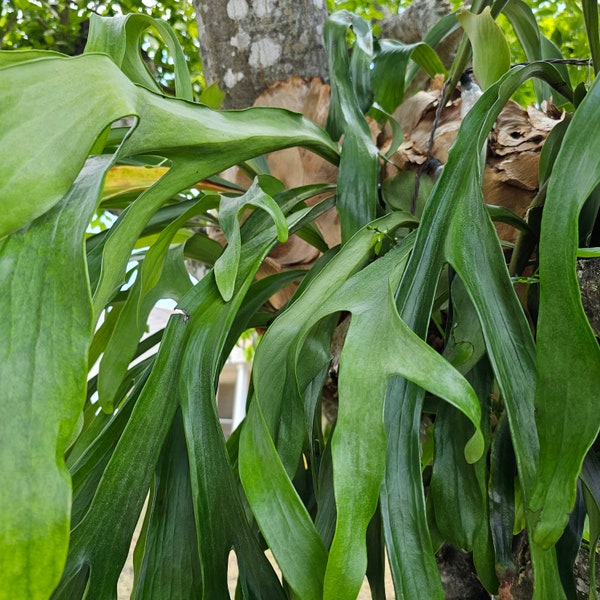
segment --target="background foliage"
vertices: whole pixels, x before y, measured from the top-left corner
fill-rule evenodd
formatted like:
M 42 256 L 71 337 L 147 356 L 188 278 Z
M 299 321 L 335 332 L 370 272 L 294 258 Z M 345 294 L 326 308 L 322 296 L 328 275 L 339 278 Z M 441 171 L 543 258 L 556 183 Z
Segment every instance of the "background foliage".
M 2 0 L 0 18 L 0 47 L 4 49 L 31 48 L 53 50 L 70 55 L 76 55 L 82 52 L 86 44 L 90 14 L 106 16 L 140 13 L 164 20 L 176 31 L 188 62 L 196 95 L 201 92 L 203 83 L 201 62 L 199 54 L 198 33 L 192 3 L 187 0 L 147 0 L 143 2 L 132 0 L 113 2 L 91 1 L 85 2 L 42 0 L 31 2 L 27 0 Z M 146 30 L 141 50 L 147 59 L 146 63 L 158 80 L 172 92 L 173 80 L 173 59 L 154 30 Z

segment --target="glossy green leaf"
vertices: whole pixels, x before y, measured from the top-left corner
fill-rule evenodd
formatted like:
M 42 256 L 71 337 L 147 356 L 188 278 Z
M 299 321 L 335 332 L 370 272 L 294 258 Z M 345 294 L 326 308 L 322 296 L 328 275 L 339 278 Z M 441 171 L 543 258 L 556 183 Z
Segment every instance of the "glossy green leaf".
M 176 95 L 180 98 L 191 101 L 193 97 L 191 81 L 184 53 L 173 29 L 164 21 L 160 19 L 154 19 L 144 14 L 131 14 L 113 17 L 102 17 L 92 12 L 91 17 L 85 53 L 91 53 L 95 52 L 108 54 L 127 76 L 135 83 L 142 85 L 151 91 L 161 93 L 161 89 L 150 73 L 139 50 L 142 42 L 142 35 L 147 28 L 153 27 L 162 37 L 173 58 Z
M 325 598 L 336 598 L 338 593 L 350 598 L 359 591 L 366 568 L 366 549 L 364 545 L 366 529 L 375 509 L 385 466 L 385 434 L 383 418 L 383 403 L 390 376 L 401 375 L 442 397 L 465 413 L 476 428 L 476 433 L 471 435 L 464 449 L 465 458 L 470 462 L 478 460 L 483 452 L 484 444 L 479 425 L 480 412 L 478 400 L 469 385 L 434 351 L 420 340 L 397 316 L 392 294 L 402 273 L 402 250 L 406 259 L 410 245 L 393 250 L 353 277 L 340 289 L 339 294 L 344 300 L 338 305 L 352 313 L 352 319 L 341 356 L 339 385 L 340 403 L 337 425 L 332 440 L 332 446 L 337 513 L 336 533 L 331 547 L 325 583 Z M 356 444 L 356 440 L 369 438 L 368 448 Z M 373 298 L 377 298 L 377 312 L 373 311 Z
M 495 222 L 501 222 L 510 225 L 519 231 L 531 233 L 531 229 L 526 221 L 511 210 L 504 207 L 491 205 L 486 205 L 487 210 L 491 218 Z
M 380 498 L 388 558 L 396 595 L 400 597 L 418 597 L 423 594 L 432 599 L 443 600 L 445 596 L 434 554 L 434 548 L 427 523 L 424 494 L 421 481 L 420 446 L 421 410 L 415 408 L 413 399 L 405 391 L 406 381 L 398 378 L 392 381 L 386 398 L 384 415 L 387 439 L 385 475 L 382 485 Z
M 430 500 L 435 517 L 437 530 L 454 546 L 465 551 L 473 550 L 474 561 L 480 578 L 489 591 L 494 591 L 497 586 L 494 570 L 494 560 L 488 524 L 487 487 L 487 470 L 483 460 L 474 465 L 467 464 L 460 451 L 470 427 L 462 415 L 448 405 L 442 405 L 437 410 L 434 428 L 435 450 L 430 487 Z M 452 320 L 443 355 L 462 373 L 470 373 L 467 377 L 474 385 L 482 405 L 482 429 L 489 439 L 489 403 L 490 371 L 487 361 L 481 360 L 485 352 L 484 340 L 477 315 L 464 287 L 458 278 L 454 278 L 451 286 Z
M 132 85 L 107 57 L 94 55 L 74 58 L 46 58 L 6 67 L 0 70 L 0 122 L 14 124 L 9 128 L 3 128 L 0 135 L 0 163 L 3 167 L 0 177 L 0 195 L 2 203 L 2 219 L 0 223 L 0 238 L 21 228 L 56 205 L 65 195 L 83 166 L 89 152 L 97 137 L 112 121 L 134 112 L 129 95 L 116 93 L 115 86 L 105 86 L 99 83 L 106 78 L 128 88 Z M 63 151 L 66 146 L 73 149 L 67 153 Z M 93 78 L 85 76 L 91 72 L 95 73 Z M 81 97 L 86 99 L 85 105 L 81 103 Z
M 560 64 L 560 60 L 564 58 L 558 46 L 550 39 L 543 35 L 541 36 L 542 55 L 544 59 L 557 59 L 555 66 L 565 81 L 570 83 L 570 75 L 566 64 Z M 553 100 L 558 106 L 562 106 L 575 100 L 556 91 L 555 91 L 552 94 Z
M 487 495 L 485 487 L 485 470 L 466 463 L 463 453 L 464 442 L 468 440 L 472 427 L 458 411 L 447 405 L 441 405 L 436 414 L 436 423 L 434 429 L 434 445 L 435 451 L 430 490 L 436 517 L 437 528 L 447 541 L 462 551 L 467 552 L 473 549 L 475 537 L 481 527 L 487 527 Z M 483 395 L 488 393 L 486 388 Z
M 405 44 L 392 40 L 380 40 L 379 49 L 373 61 L 372 82 L 375 94 L 375 100 L 388 112 L 392 112 L 403 102 L 407 67 L 411 59 L 421 66 L 431 78 L 438 73 L 446 74 L 447 72 L 436 52 L 427 44 L 423 42 L 415 44 Z
M 370 130 L 361 110 L 360 99 L 354 86 L 351 75 L 351 63 L 346 45 L 346 34 L 351 26 L 357 37 L 366 38 L 371 36 L 370 28 L 361 18 L 343 10 L 330 16 L 325 25 L 324 33 L 329 59 L 329 69 L 332 82 L 332 95 L 327 124 L 327 129 L 335 140 L 344 132 L 344 136 L 338 181 L 338 193 L 337 206 L 341 221 L 342 240 L 347 241 L 356 231 L 376 217 L 377 200 L 378 150 L 372 139 Z M 360 44 L 364 47 L 369 43 L 364 39 Z
M 279 207 L 269 194 L 262 189 L 261 182 L 266 182 L 268 177 L 272 186 L 276 179 L 264 175 L 255 181 L 245 194 L 237 198 L 222 198 L 219 213 L 219 222 L 222 230 L 227 239 L 227 245 L 224 251 L 215 264 L 214 269 L 216 283 L 225 301 L 229 301 L 233 294 L 240 258 L 240 248 L 241 242 L 239 222 L 242 212 L 249 207 L 260 208 L 266 211 L 276 224 L 278 239 L 281 243 L 287 241 L 288 233 L 284 215 Z M 281 185 L 278 181 L 274 189 L 281 191 Z
M 191 492 L 190 474 L 181 414 L 178 410 L 175 416 L 171 430 L 163 448 L 157 467 L 153 492 L 148 507 L 149 518 L 143 541 L 143 557 L 136 576 L 131 599 L 150 600 L 162 600 L 166 598 L 187 598 L 200 597 L 202 588 L 200 566 Z
M 183 404 L 185 415 L 198 410 L 208 411 L 199 419 L 192 417 L 191 432 L 186 432 L 192 474 L 205 473 L 209 467 L 217 470 L 222 476 L 205 481 L 202 477 L 192 479 L 192 495 L 196 515 L 212 515 L 202 519 L 203 536 L 199 537 L 199 553 L 201 557 L 203 593 L 211 598 L 226 594 L 227 584 L 226 573 L 228 552 L 233 544 L 239 552 L 240 577 L 246 593 L 258 598 L 282 598 L 281 586 L 250 531 L 240 504 L 238 487 L 223 452 L 224 442 L 214 403 L 214 376 L 194 381 L 198 376 L 195 351 L 198 343 L 206 343 L 211 352 L 200 353 L 211 371 L 219 364 L 219 347 L 227 330 L 223 328 L 229 315 L 233 314 L 258 265 L 275 240 L 274 229 L 266 229 L 260 236 L 252 238 L 250 261 L 243 255 L 241 264 L 246 274 L 238 301 L 225 304 L 220 297 L 213 277 L 208 276 L 189 292 L 181 304 L 191 315 L 189 319 L 179 316 L 171 319 L 164 342 L 164 348 L 124 433 L 108 465 L 86 517 L 73 533 L 73 547 L 63 581 L 56 597 L 72 597 L 85 575 L 85 564 L 93 564 L 89 586 L 90 591 L 96 598 L 108 598 L 113 591 L 127 550 L 136 519 L 148 488 L 152 470 L 180 398 Z M 186 402 L 191 394 L 200 399 L 191 409 Z M 122 517 L 113 529 L 112 522 L 115 509 Z M 111 518 L 110 534 L 100 524 Z M 195 314 L 206 320 L 198 331 Z M 194 367 L 186 366 L 186 361 L 194 361 Z M 206 530 L 206 524 L 212 524 L 213 530 Z M 180 378 L 186 383 L 180 387 Z
M 479 180 L 482 175 L 479 159 L 481 148 L 499 112 L 518 85 L 532 75 L 542 77 L 559 87 L 564 85 L 554 68 L 545 64 L 535 64 L 525 68 L 516 68 L 486 91 L 463 121 L 458 137 L 450 152 L 447 163 L 425 208 L 412 254 L 398 293 L 399 314 L 418 334 L 425 335 L 439 273 L 447 259 L 463 282 L 478 314 L 490 360 L 507 406 L 520 476 L 528 493 L 534 483 L 538 452 L 533 400 L 536 372 L 533 339 L 511 284 L 496 234 L 483 205 Z M 435 584 L 433 555 L 427 558 L 428 536 L 422 492 L 403 493 L 401 503 L 393 506 L 407 476 L 415 477 L 420 469 L 418 447 L 422 392 L 398 379 L 388 391 L 389 404 L 400 404 L 386 415 L 388 438 L 394 446 L 395 453 L 388 452 L 385 485 L 382 491 L 382 507 L 391 568 L 397 592 L 414 598 L 422 582 L 413 578 L 418 567 L 431 586 L 431 597 L 440 597 L 439 584 Z M 536 567 L 536 598 L 544 598 L 548 589 L 560 589 L 555 559 L 551 553 L 532 547 L 533 560 Z M 400 538 L 409 532 L 414 545 L 418 543 L 422 555 L 412 561 L 401 554 L 406 542 Z M 406 445 L 410 450 L 402 452 L 399 448 Z M 405 413 L 399 421 L 398 411 Z M 386 498 L 394 493 L 394 500 Z
M 192 285 L 183 261 L 183 249 L 180 245 L 167 253 L 162 275 L 154 287 L 144 295 L 143 280 L 139 275 L 129 292 L 127 299 L 120 313 L 113 333 L 105 346 L 98 373 L 98 402 L 105 412 L 112 412 L 116 393 L 120 386 L 129 364 L 134 357 L 139 342 L 146 330 L 146 324 L 151 311 L 159 299 L 167 298 L 179 301 Z
M 283 571 L 286 580 L 299 598 L 310 600 L 320 600 L 323 596 L 323 583 L 327 561 L 327 553 L 323 542 L 301 500 L 293 488 L 284 468 L 279 458 L 260 409 L 260 405 L 255 400 L 247 417 L 241 436 L 240 444 L 243 457 L 240 463 L 240 475 L 254 512 L 259 514 L 258 521 L 265 539 L 271 544 L 277 561 Z M 284 543 L 273 541 L 285 534 L 278 518 L 261 518 L 263 509 L 269 511 L 274 499 L 285 504 L 289 534 L 295 543 Z M 254 476 L 253 471 L 258 464 L 268 475 L 270 482 L 270 488 L 264 487 L 263 478 Z M 295 564 L 302 568 L 291 568 Z
M 4 449 L 0 456 L 0 472 L 4 475 L 0 492 L 0 569 L 2 573 L 0 596 L 17 600 L 46 599 L 58 582 L 64 565 L 68 545 L 71 492 L 69 478 L 63 456 L 84 403 L 86 391 L 87 351 L 92 335 L 90 299 L 82 241 L 85 229 L 94 211 L 105 175 L 112 162 L 112 157 L 90 158 L 70 191 L 51 211 L 35 220 L 26 228 L 0 241 L 0 299 L 4 312 L 0 333 L 0 428 Z M 14 187 L 19 190 L 19 180 L 15 176 Z M 31 182 L 20 182 L 27 187 Z
M 521 0 L 509 0 L 501 11 L 508 19 L 514 29 L 516 34 L 528 60 L 540 60 L 542 56 L 540 31 L 533 12 L 529 6 Z
M 71 529 L 77 526 L 88 511 L 106 467 L 127 424 L 142 389 L 148 377 L 148 366 L 152 363 L 152 359 L 138 364 L 127 372 L 126 386 L 121 386 L 119 399 L 125 399 L 119 406 L 119 410 L 111 415 L 100 412 L 91 419 L 79 436 L 68 458 L 67 463 L 72 477 L 73 497 L 71 523 Z M 94 413 L 98 412 L 98 407 L 92 404 L 89 408 Z
M 594 83 L 585 99 L 580 105 L 566 133 L 551 176 L 543 214 L 540 247 L 540 301 L 537 340 L 538 376 L 536 394 L 536 421 L 540 442 L 540 461 L 534 493 L 529 502 L 529 508 L 535 513 L 534 538 L 541 546 L 550 547 L 560 537 L 574 503 L 577 477 L 586 453 L 600 431 L 600 418 L 594 398 L 600 383 L 600 349 L 582 307 L 575 269 L 578 240 L 578 215 L 586 199 L 600 181 L 600 161 L 592 146 L 600 137 L 598 121 L 595 117 L 600 101 L 600 86 Z M 570 410 L 576 404 L 577 411 Z
M 473 50 L 473 70 L 479 84 L 483 90 L 488 88 L 510 69 L 510 50 L 507 42 L 501 30 L 492 17 L 490 8 L 486 7 L 480 14 L 475 14 L 465 10 L 458 13 L 457 17 L 470 40 Z
M 108 463 L 89 509 L 83 519 L 73 531 L 67 564 L 62 580 L 53 597 L 69 599 L 77 596 L 75 592 L 81 584 L 81 576 L 87 577 L 87 566 L 91 567 L 87 584 L 89 596 L 101 600 L 114 598 L 118 578 L 128 553 L 132 535 L 150 485 L 150 481 L 164 441 L 169 431 L 179 400 L 177 376 L 181 360 L 181 345 L 185 338 L 186 331 L 181 317 L 170 321 L 163 342 L 171 351 L 162 362 L 158 361 L 137 402 L 125 429 Z
M 371 76 L 370 71 L 373 58 L 373 36 L 370 23 L 354 14 L 333 13 L 332 20 L 338 18 L 334 15 L 340 15 L 342 19 L 350 21 L 350 26 L 355 39 L 355 42 L 351 52 L 349 70 L 350 80 L 354 89 L 360 110 L 365 113 L 371 105 L 373 100 L 373 92 L 371 86 Z
M 473 560 L 477 576 L 486 589 L 492 594 L 498 593 L 498 579 L 495 567 L 495 555 L 490 524 L 488 485 L 490 475 L 487 461 L 480 460 L 473 467 L 483 501 L 482 509 L 483 517 L 479 527 L 475 533 L 473 543 Z M 481 426 L 486 442 L 485 453 L 489 453 L 492 435 L 491 424 L 492 401 L 489 391 L 493 384 L 493 373 L 488 360 L 483 358 L 467 376 L 467 380 L 471 383 L 479 398 L 482 406 L 482 415 Z
M 294 370 L 299 359 L 302 334 L 297 328 L 310 329 L 313 323 L 306 323 L 314 317 L 315 307 L 320 305 L 323 295 L 329 296 L 354 272 L 365 264 L 371 254 L 372 231 L 365 230 L 346 247 L 346 252 L 333 263 L 328 263 L 313 280 L 313 285 L 307 286 L 300 298 L 307 298 L 302 303 L 296 302 L 273 323 L 264 336 L 257 351 L 253 373 L 254 395 L 249 410 L 249 422 L 253 411 L 260 409 L 283 465 L 291 479 L 296 469 L 305 432 L 296 424 L 306 422 Z M 263 532 L 274 532 L 267 540 L 286 578 L 301 586 L 297 591 L 308 594 L 315 593 L 313 585 L 323 585 L 323 581 L 313 582 L 314 575 L 302 561 L 288 560 L 290 548 L 303 548 L 303 555 L 310 556 L 320 552 L 320 542 L 315 538 L 305 538 L 305 532 L 314 526 L 308 521 L 294 521 L 289 514 L 299 514 L 295 505 L 295 495 L 290 479 L 282 480 L 283 487 L 273 489 L 270 474 L 255 462 L 259 456 L 250 445 L 251 437 L 249 432 L 242 437 L 248 447 L 239 455 L 242 479 L 256 518 Z M 396 214 L 385 220 L 391 227 L 407 220 L 407 216 Z M 255 498 L 251 490 L 272 489 L 271 495 L 265 497 L 262 493 Z M 320 367 L 317 359 L 314 368 L 318 370 L 327 365 L 329 358 L 323 356 Z M 249 487 L 246 478 L 251 476 L 253 480 Z M 285 366 L 282 373 L 281 360 Z
M 281 368 L 280 348 L 286 348 L 293 365 L 299 358 L 300 347 L 308 331 L 328 314 L 349 310 L 353 316 L 340 361 L 340 408 L 336 430 L 332 442 L 337 511 L 337 524 L 325 578 L 325 597 L 348 596 L 358 592 L 366 569 L 366 529 L 375 509 L 384 466 L 382 453 L 385 448 L 382 414 L 387 380 L 395 373 L 401 373 L 431 389 L 461 408 L 475 424 L 479 422 L 478 403 L 469 387 L 443 359 L 412 334 L 395 315 L 391 292 L 402 271 L 402 254 L 395 250 L 347 280 L 372 249 L 373 228 L 388 230 L 399 224 L 404 217 L 401 213 L 395 213 L 373 225 L 365 228 L 314 278 L 297 301 L 274 322 L 262 341 L 256 356 L 254 376 L 255 395 L 250 410 L 261 410 L 277 446 L 277 416 L 284 386 L 295 386 L 294 381 L 280 375 L 277 382 L 269 372 Z M 282 479 L 282 490 L 267 503 L 258 493 L 266 484 L 257 485 L 256 479 L 263 480 L 267 472 L 251 462 L 242 472 L 242 481 L 251 473 L 255 491 L 247 490 L 255 515 L 287 579 L 300 583 L 310 579 L 305 566 L 297 561 L 288 563 L 286 556 L 290 536 L 297 536 L 291 546 L 298 547 L 307 541 L 299 532 L 311 527 L 305 517 L 292 528 L 294 510 L 290 499 L 286 505 L 283 493 L 292 494 L 291 482 Z M 470 460 L 477 460 L 483 449 L 481 434 L 477 431 L 465 450 Z M 282 463 L 294 469 L 295 459 L 290 453 L 288 438 Z M 371 442 L 369 447 L 357 447 L 355 441 L 368 431 Z M 317 591 L 295 589 L 300 596 L 313 597 Z M 364 369 L 365 350 L 370 359 L 371 369 Z M 405 244 L 401 249 L 405 260 L 411 244 Z M 289 531 L 283 540 L 275 537 L 276 532 Z M 378 301 L 378 313 L 372 313 L 372 301 Z M 251 460 L 247 449 L 242 455 L 243 460 Z M 409 356 L 419 356 L 418 360 L 406 362 Z M 381 309 L 390 319 L 381 319 Z M 439 373 L 435 378 L 429 377 L 432 371 Z M 275 520 L 282 523 L 273 530 Z M 303 392 L 301 386 L 293 395 Z
M 185 225 L 188 220 L 211 209 L 215 209 L 218 205 L 218 197 L 214 195 L 207 195 L 193 205 L 178 217 L 172 220 L 169 224 L 160 234 L 158 239 L 148 250 L 141 265 L 140 276 L 142 288 L 140 295 L 140 301 L 157 284 L 161 276 L 167 255 L 168 248 L 178 230 Z
M 276 241 L 275 225 L 267 222 L 270 216 L 255 213 L 245 223 L 242 229 L 242 247 L 235 293 L 229 302 L 223 301 L 212 274 L 205 276 L 179 305 L 191 316 L 185 324 L 190 338 L 181 361 L 181 371 L 184 375 L 182 405 L 192 479 L 192 494 L 195 510 L 197 529 L 203 533 L 199 537 L 199 550 L 202 566 L 203 594 L 209 597 L 222 597 L 227 591 L 227 558 L 232 545 L 237 553 L 241 585 L 246 595 L 265 599 L 282 597 L 283 593 L 276 577 L 261 551 L 247 521 L 241 501 L 239 484 L 231 468 L 216 408 L 215 387 L 218 369 L 224 360 L 223 351 L 234 318 L 260 264 Z M 291 231 L 324 210 L 320 205 L 293 213 L 288 222 Z M 298 200 L 294 194 L 283 194 L 282 211 L 287 212 Z

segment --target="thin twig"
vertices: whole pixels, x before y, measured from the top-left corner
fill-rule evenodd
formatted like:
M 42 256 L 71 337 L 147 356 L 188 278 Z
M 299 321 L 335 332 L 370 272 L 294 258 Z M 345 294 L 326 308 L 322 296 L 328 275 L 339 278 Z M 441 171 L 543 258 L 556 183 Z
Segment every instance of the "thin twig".
M 442 89 L 435 116 L 427 147 L 427 157 L 424 163 L 419 168 L 416 174 L 412 203 L 411 204 L 411 213 L 415 215 L 420 185 L 420 179 L 422 175 L 431 169 L 432 162 L 437 161 L 433 155 L 433 149 L 435 134 L 440 121 L 444 104 L 444 100 L 450 80 L 446 80 Z

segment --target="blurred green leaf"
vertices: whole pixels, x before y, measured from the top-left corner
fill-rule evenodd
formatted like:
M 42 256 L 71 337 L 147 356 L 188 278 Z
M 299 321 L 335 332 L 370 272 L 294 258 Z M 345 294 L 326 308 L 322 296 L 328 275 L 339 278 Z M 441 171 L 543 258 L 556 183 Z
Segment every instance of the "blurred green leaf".
M 447 74 L 446 70 L 435 51 L 428 45 L 423 42 L 415 44 L 405 44 L 392 40 L 379 40 L 379 49 L 373 61 L 372 76 L 372 83 L 375 95 L 375 100 L 382 106 L 384 110 L 391 113 L 403 102 L 407 68 L 411 59 L 421 66 L 431 78 L 438 73 Z
M 457 18 L 463 27 L 471 42 L 473 50 L 473 71 L 481 88 L 485 90 L 510 69 L 510 50 L 501 30 L 492 18 L 490 8 L 486 7 L 479 15 L 464 10 L 456 14 Z
M 600 43 L 599 22 L 598 3 L 591 0 L 582 0 L 582 7 L 590 49 L 594 71 L 596 75 L 600 69 Z

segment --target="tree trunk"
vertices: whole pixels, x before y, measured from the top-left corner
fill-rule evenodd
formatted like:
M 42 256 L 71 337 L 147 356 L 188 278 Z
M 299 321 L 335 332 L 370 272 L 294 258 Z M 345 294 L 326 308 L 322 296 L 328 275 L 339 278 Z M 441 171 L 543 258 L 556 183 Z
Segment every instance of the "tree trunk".
M 261 92 L 277 81 L 285 81 L 294 76 L 327 78 L 327 61 L 323 41 L 323 25 L 328 13 L 323 0 L 304 0 L 293 2 L 286 0 L 193 0 L 198 25 L 201 54 L 207 84 L 217 83 L 227 94 L 224 104 L 225 108 L 242 108 L 250 106 Z

